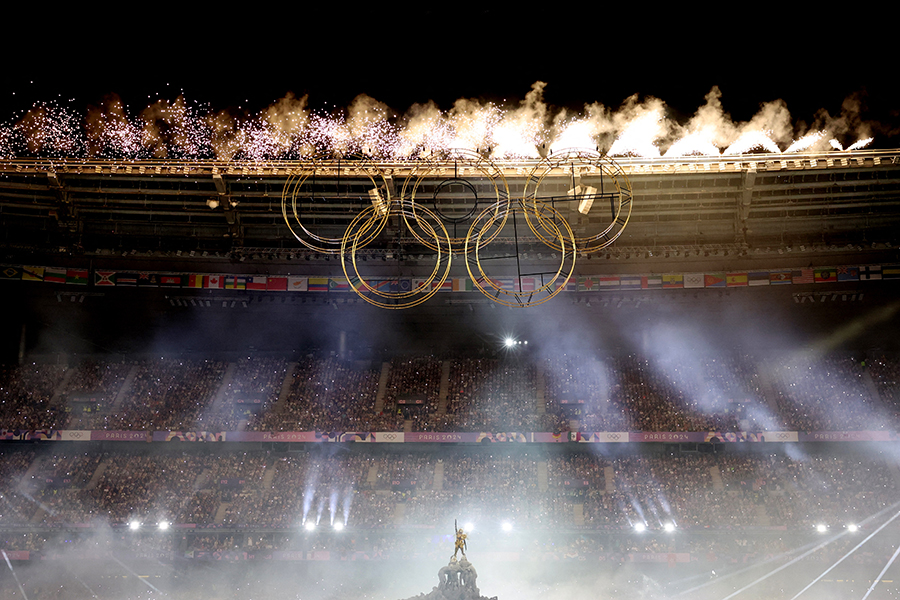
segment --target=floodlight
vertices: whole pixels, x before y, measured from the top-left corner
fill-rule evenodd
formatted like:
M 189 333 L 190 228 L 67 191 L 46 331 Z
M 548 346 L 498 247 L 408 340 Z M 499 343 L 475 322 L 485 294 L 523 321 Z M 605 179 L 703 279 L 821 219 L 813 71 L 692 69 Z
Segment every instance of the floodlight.
M 508 532 L 512 531 L 513 527 L 512 523 L 507 521 L 506 521 L 502 523 L 501 527 L 504 532 Z
M 165 521 L 161 521 L 158 525 L 159 530 L 163 531 L 168 530 L 170 526 L 169 522 Z
M 133 520 L 129 522 L 129 528 L 133 531 L 140 529 L 141 525 L 140 521 L 134 520 Z
M 310 520 L 305 523 L 304 527 L 307 531 L 311 531 L 315 530 L 316 526 L 314 522 Z
M 848 531 L 853 532 L 857 532 L 859 529 L 858 525 L 852 523 L 847 525 L 847 527 Z
M 667 522 L 664 526 L 664 530 L 669 533 L 674 532 L 676 528 L 674 523 L 672 522 Z
M 634 530 L 639 533 L 645 531 L 646 529 L 646 525 L 642 522 L 638 522 L 634 524 Z
M 344 528 L 344 524 L 340 521 L 338 521 L 333 524 L 333 529 L 336 531 L 342 531 Z
M 504 341 L 504 343 L 505 347 L 510 348 L 514 347 L 516 344 L 516 340 L 510 337 L 507 337 Z
M 825 533 L 828 529 L 827 525 L 823 524 L 819 524 L 816 526 L 816 530 L 820 533 Z
M 384 216 L 388 212 L 388 208 L 386 203 L 381 196 L 377 188 L 373 188 L 367 191 L 371 202 L 377 214 Z
M 467 532 L 471 532 L 474 528 L 474 527 L 473 523 L 469 522 L 468 522 L 464 524 L 464 530 Z

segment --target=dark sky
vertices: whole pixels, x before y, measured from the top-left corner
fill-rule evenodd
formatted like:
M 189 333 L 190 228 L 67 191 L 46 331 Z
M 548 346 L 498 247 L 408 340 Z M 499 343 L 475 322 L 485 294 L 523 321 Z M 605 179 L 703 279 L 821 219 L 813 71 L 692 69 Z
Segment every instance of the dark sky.
M 461 97 L 516 101 L 522 99 L 534 81 L 546 81 L 545 99 L 550 105 L 577 108 L 595 101 L 614 108 L 632 94 L 660 97 L 677 117 L 690 117 L 714 84 L 721 88 L 723 104 L 735 120 L 749 120 L 761 103 L 784 98 L 795 120 L 810 121 L 819 107 L 836 114 L 847 95 L 863 94 L 867 117 L 900 130 L 888 25 L 885 20 L 841 13 L 790 9 L 775 5 L 746 5 L 754 14 L 679 5 L 678 10 L 637 7 L 611 8 L 604 2 L 594 8 L 548 3 L 532 8 L 485 8 L 479 3 L 460 2 L 443 6 L 351 9 L 344 3 L 309 9 L 303 5 L 189 9 L 176 5 L 141 5 L 137 17 L 120 16 L 121 8 L 84 7 L 19 20 L 24 37 L 5 36 L 1 49 L 6 57 L 0 100 L 1 121 L 41 100 L 72 100 L 73 108 L 85 107 L 114 91 L 134 110 L 142 108 L 160 95 L 171 99 L 183 91 L 189 100 L 207 102 L 217 109 L 241 106 L 257 111 L 290 92 L 309 95 L 311 108 L 345 107 L 357 94 L 366 93 L 402 113 L 413 103 L 435 100 L 444 109 Z

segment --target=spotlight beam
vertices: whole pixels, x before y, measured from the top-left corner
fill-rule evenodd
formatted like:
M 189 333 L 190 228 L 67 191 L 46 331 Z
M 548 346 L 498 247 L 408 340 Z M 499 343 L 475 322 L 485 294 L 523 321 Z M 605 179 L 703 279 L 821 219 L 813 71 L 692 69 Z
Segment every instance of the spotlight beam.
M 857 545 L 822 573 L 799 592 L 790 599 L 795 600 L 806 591 L 857 550 L 888 525 L 900 516 L 900 512 L 898 512 L 874 531 Z M 890 562 L 893 562 L 893 557 Z M 896 553 L 894 557 L 896 559 Z
M 819 544 L 788 562 L 776 568 L 722 599 L 723 600 L 729 600 L 741 593 L 776 574 L 799 561 L 816 552 L 827 545 L 848 534 L 844 531 L 831 538 Z
M 684 595 L 707 587 L 766 565 L 805 550 L 813 546 L 814 542 L 771 557 L 759 563 L 750 565 L 717 578 L 713 580 L 709 580 L 704 583 L 682 591 L 675 595 L 676 598 Z M 699 576 L 689 578 L 694 579 Z
M 0 550 L 6 563 L 14 578 L 22 596 L 24 600 L 28 600 L 28 597 L 25 591 L 20 582 L 18 577 L 13 568 L 7 554 L 4 550 Z
M 140 576 L 133 570 L 129 567 L 120 561 L 116 556 L 112 555 L 111 558 L 139 581 L 143 583 L 154 591 L 163 595 L 165 595 L 161 590 L 154 586 L 148 581 Z
M 879 582 L 900 553 L 900 547 L 898 547 L 894 554 L 879 574 L 872 583 L 864 596 L 862 600 L 866 600 L 871 593 Z
M 797 562 L 816 552 L 822 548 L 848 534 L 846 530 L 819 544 L 788 562 L 766 574 L 729 595 L 721 600 L 728 600 L 774 575 Z M 900 503 L 899 501 L 890 507 L 888 507 L 866 519 L 868 521 L 896 508 Z

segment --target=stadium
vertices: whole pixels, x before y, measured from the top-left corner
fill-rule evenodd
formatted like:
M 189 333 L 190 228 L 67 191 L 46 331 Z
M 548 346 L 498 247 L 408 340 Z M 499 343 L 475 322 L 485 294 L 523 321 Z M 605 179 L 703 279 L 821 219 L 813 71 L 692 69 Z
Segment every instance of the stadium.
M 431 592 L 454 545 L 454 523 L 463 528 L 484 595 L 501 598 L 596 596 L 632 598 L 890 598 L 897 593 L 900 361 L 897 343 L 900 272 L 900 154 L 812 132 L 790 145 L 760 129 L 731 127 L 729 144 L 686 126 L 662 148 L 651 143 L 663 136 L 650 105 L 635 107 L 622 127 L 581 132 L 576 118 L 544 138 L 527 128 L 512 141 L 503 123 L 535 111 L 535 101 L 503 115 L 489 107 L 394 130 L 379 125 L 374 104 L 338 124 L 304 113 L 301 125 L 277 111 L 229 138 L 176 102 L 137 125 L 113 104 L 81 134 L 62 111 L 44 105 L 0 135 L 0 235 L 5 243 L 0 288 L 6 300 L 0 385 L 0 543 L 3 598 L 405 598 Z

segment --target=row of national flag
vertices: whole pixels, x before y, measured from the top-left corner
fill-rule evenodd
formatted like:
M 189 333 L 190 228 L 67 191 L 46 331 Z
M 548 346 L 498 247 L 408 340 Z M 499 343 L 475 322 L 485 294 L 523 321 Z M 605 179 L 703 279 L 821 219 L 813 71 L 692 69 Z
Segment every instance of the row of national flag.
M 0 266 L 0 280 L 42 281 L 50 283 L 107 287 L 147 287 L 219 290 L 238 290 L 284 292 L 350 292 L 355 288 L 365 292 L 367 288 L 387 292 L 423 291 L 439 287 L 441 291 L 475 291 L 479 287 L 468 277 L 448 278 L 442 283 L 415 278 L 402 278 L 361 282 L 355 279 L 352 284 L 345 278 L 280 275 L 256 275 L 144 272 L 95 269 L 92 273 L 87 269 L 13 265 Z M 563 283 L 554 283 L 552 290 L 563 284 L 566 292 L 590 292 L 622 290 L 724 288 L 766 286 L 792 284 L 810 284 L 886 280 L 900 280 L 900 264 L 855 266 L 689 273 L 596 275 L 570 278 Z M 479 281 L 480 286 L 490 292 L 498 288 L 510 292 L 536 292 L 546 283 L 538 277 L 492 277 L 493 285 L 486 281 Z
M 723 288 L 763 286 L 793 284 L 810 284 L 900 279 L 900 265 L 869 265 L 865 266 L 855 266 L 739 271 L 643 275 L 611 275 L 584 277 L 578 278 L 578 291 L 587 291 L 694 288 Z

